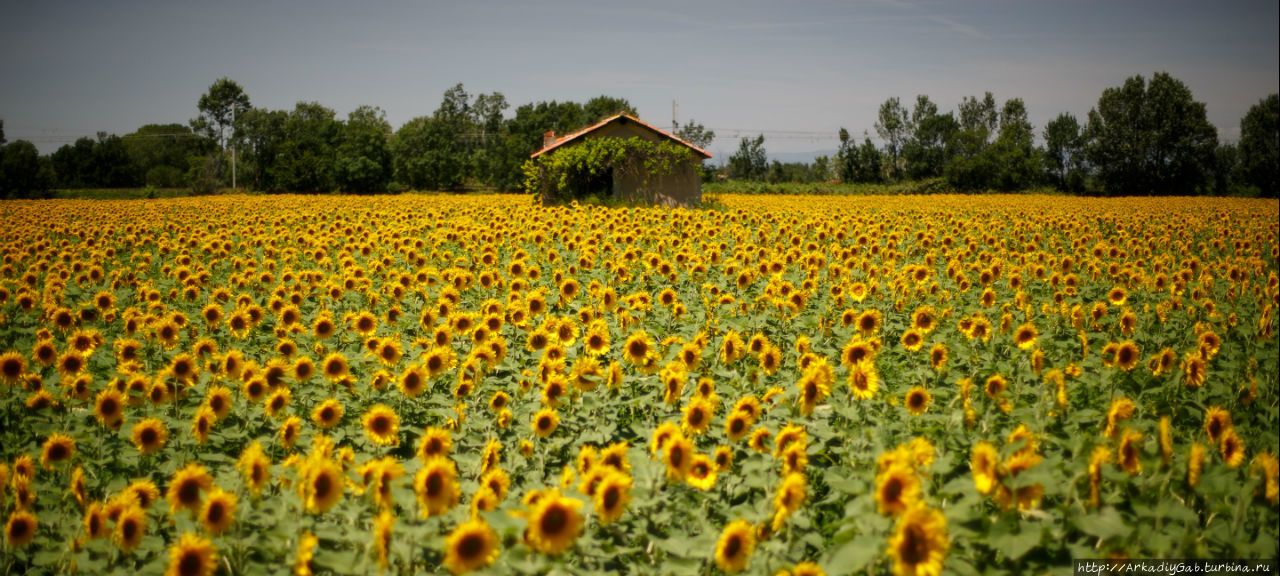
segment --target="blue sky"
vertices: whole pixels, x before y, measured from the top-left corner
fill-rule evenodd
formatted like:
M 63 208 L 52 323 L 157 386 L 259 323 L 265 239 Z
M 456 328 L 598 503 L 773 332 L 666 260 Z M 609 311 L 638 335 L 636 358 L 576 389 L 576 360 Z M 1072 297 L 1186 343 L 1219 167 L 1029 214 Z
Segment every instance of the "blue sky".
M 501 91 L 513 106 L 540 100 L 586 100 L 601 93 L 627 98 L 647 122 L 670 125 L 673 99 L 678 101 L 680 121 L 695 120 L 718 132 L 710 151 L 722 160 L 736 148 L 738 136 L 763 131 L 770 154 L 833 149 L 838 128 L 872 135 L 878 105 L 891 95 L 913 103 L 917 94 L 928 94 L 942 111 L 953 110 L 962 97 L 992 91 L 998 101 L 1021 96 L 1037 129 L 1064 110 L 1083 119 L 1104 88 L 1120 85 L 1129 76 L 1165 70 L 1189 86 L 1225 140 L 1237 139 L 1239 120 L 1251 105 L 1280 88 L 1280 4 L 1272 0 L 1182 1 L 958 1 L 854 0 L 838 2 L 709 1 L 705 2 L 351 1 L 0 1 L 0 113 L 8 140 L 31 139 L 46 153 L 79 136 L 104 131 L 123 135 L 147 123 L 185 122 L 196 115 L 196 101 L 215 79 L 226 76 L 242 84 L 255 106 L 289 110 L 299 100 L 316 101 L 345 115 L 364 103 L 381 107 L 394 127 L 437 108 L 445 89 L 461 81 L 470 93 Z

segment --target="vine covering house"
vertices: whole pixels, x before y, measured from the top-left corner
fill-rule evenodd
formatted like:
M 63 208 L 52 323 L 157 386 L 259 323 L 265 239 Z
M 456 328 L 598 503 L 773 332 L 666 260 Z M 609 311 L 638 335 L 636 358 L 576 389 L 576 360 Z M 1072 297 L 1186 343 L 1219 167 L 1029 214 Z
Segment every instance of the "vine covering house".
M 565 202 L 586 197 L 609 198 L 627 203 L 672 206 L 692 206 L 701 202 L 701 181 L 698 168 L 703 160 L 711 158 L 711 154 L 671 134 L 624 113 L 620 113 L 581 130 L 559 137 L 552 132 L 546 132 L 542 149 L 532 154 L 524 169 L 526 190 L 539 195 L 544 203 Z

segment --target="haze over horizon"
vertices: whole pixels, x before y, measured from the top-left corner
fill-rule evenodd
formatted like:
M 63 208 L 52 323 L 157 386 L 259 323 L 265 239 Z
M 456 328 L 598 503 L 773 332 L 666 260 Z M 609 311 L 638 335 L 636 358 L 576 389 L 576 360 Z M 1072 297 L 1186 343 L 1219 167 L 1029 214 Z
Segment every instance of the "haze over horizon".
M 720 161 L 736 150 L 738 138 L 764 132 L 768 151 L 777 158 L 835 149 L 837 130 L 873 137 L 878 105 L 896 95 L 909 107 L 918 93 L 928 95 L 943 112 L 954 110 L 962 97 L 992 91 L 997 101 L 1022 97 L 1037 134 L 1062 111 L 1083 120 L 1105 88 L 1121 85 L 1127 77 L 1165 71 L 1188 85 L 1226 142 L 1239 138 L 1239 122 L 1249 107 L 1280 88 L 1280 3 L 1255 1 L 1201 2 L 914 2 L 891 0 L 789 4 L 762 2 L 645 3 L 587 2 L 322 2 L 20 2 L 4 0 L 0 39 L 0 114 L 7 140 L 30 139 L 45 153 L 99 131 L 124 135 L 146 124 L 185 123 L 197 115 L 196 100 L 221 76 L 240 83 L 256 107 L 291 110 L 297 101 L 317 101 L 343 117 L 360 105 L 381 106 L 393 128 L 437 109 L 444 91 L 461 81 L 470 94 L 501 92 L 512 106 L 552 99 L 583 102 L 600 94 L 627 98 L 646 122 L 670 127 L 673 100 L 679 103 L 679 121 L 697 121 L 718 134 L 710 150 Z

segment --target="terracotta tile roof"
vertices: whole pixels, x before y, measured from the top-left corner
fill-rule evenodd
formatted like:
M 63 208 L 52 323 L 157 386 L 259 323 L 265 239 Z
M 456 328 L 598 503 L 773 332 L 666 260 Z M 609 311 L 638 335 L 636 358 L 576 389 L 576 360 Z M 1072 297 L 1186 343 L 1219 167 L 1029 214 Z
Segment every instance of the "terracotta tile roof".
M 590 126 L 567 135 L 557 137 L 555 142 L 532 154 L 530 158 L 534 158 L 580 138 L 613 122 L 623 122 L 630 121 L 650 131 L 686 146 L 705 159 L 712 158 L 711 154 L 680 138 L 625 113 L 620 113 L 600 121 Z

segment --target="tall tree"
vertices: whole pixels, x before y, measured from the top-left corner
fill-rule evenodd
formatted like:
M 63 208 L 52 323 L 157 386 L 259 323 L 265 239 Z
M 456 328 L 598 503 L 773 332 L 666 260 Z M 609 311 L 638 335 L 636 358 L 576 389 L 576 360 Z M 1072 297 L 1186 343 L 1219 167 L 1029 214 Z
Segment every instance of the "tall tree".
M 679 138 L 699 148 L 705 150 L 711 145 L 715 138 L 715 131 L 706 128 L 701 124 L 691 119 L 679 127 L 675 134 Z
M 229 131 L 233 126 L 233 121 L 237 115 L 251 108 L 249 97 L 238 83 L 224 77 L 215 81 L 198 101 L 199 116 L 191 122 L 192 128 L 215 141 L 220 148 L 226 148 L 231 135 Z
M 371 106 L 361 106 L 350 113 L 341 131 L 341 141 L 336 152 L 335 178 L 337 186 L 344 192 L 385 192 L 391 179 L 392 162 L 388 139 L 391 132 L 390 124 L 386 121 L 384 112 L 379 108 Z
M 1053 184 L 1061 189 L 1075 191 L 1082 189 L 1084 181 L 1083 166 L 1083 141 L 1080 124 L 1075 116 L 1068 112 L 1063 112 L 1046 124 L 1042 134 L 1045 144 L 1045 158 L 1046 171 Z
M 995 165 L 994 180 L 990 187 L 1004 191 L 1012 191 L 1026 188 L 1036 185 L 1040 180 L 1042 162 L 1038 152 L 1034 146 L 1034 129 L 1028 118 L 1024 102 L 1019 98 L 1011 98 L 1002 106 L 1000 114 L 1000 123 L 996 139 L 989 149 L 991 160 Z
M 875 127 L 876 131 L 884 145 L 889 167 L 889 176 L 894 179 L 899 179 L 902 167 L 900 162 L 902 147 L 912 132 L 911 122 L 908 111 L 902 106 L 899 97 L 891 97 L 880 106 Z
M 0 158 L 0 198 L 33 198 L 46 197 L 53 184 L 53 168 L 48 159 L 41 158 L 35 145 L 28 141 L 20 139 L 3 146 L 3 154 Z
M 471 107 L 474 138 L 476 142 L 471 163 L 474 176 L 480 181 L 491 186 L 497 186 L 503 178 L 500 172 L 503 162 L 506 125 L 503 116 L 509 105 L 504 95 L 498 91 L 490 94 L 480 94 L 475 97 Z
M 277 186 L 285 190 L 299 192 L 332 192 L 336 187 L 335 171 L 336 143 L 340 134 L 341 124 L 336 120 L 334 111 L 315 102 L 299 102 L 285 120 L 283 125 L 284 137 L 273 170 L 273 177 Z
M 289 115 L 287 111 L 252 108 L 237 117 L 236 130 L 242 141 L 240 148 L 241 170 L 252 187 L 258 190 L 276 191 L 280 189 L 274 181 L 275 165 L 285 140 L 284 124 Z
M 1252 106 L 1241 121 L 1241 138 L 1239 142 L 1239 158 L 1243 181 L 1247 184 L 1256 187 L 1264 196 L 1274 198 L 1280 195 L 1280 97 L 1274 93 Z
M 916 104 L 913 109 L 911 118 L 914 129 L 911 137 L 904 145 L 903 153 L 908 177 L 915 179 L 930 178 L 940 176 L 949 157 L 948 143 L 952 141 L 954 133 L 958 128 L 954 116 L 949 112 L 941 115 L 937 113 L 937 106 L 925 95 L 918 95 Z
M 1099 99 L 1097 107 L 1090 110 L 1086 130 L 1086 157 L 1097 170 L 1098 178 L 1106 192 L 1113 195 L 1144 195 L 1155 194 L 1186 195 L 1208 192 L 1211 182 L 1209 177 L 1217 144 L 1216 129 L 1208 122 L 1204 103 L 1193 100 L 1189 87 L 1165 72 L 1156 72 L 1149 83 L 1140 75 L 1128 78 L 1122 86 L 1107 88 Z
M 634 117 L 638 117 L 636 110 L 625 98 L 620 98 L 604 95 L 600 95 L 587 101 L 583 108 L 583 115 L 579 124 L 584 127 L 620 113 L 626 113 Z
M 209 151 L 210 142 L 193 132 L 188 125 L 175 124 L 152 124 L 144 125 L 134 132 L 126 135 L 121 139 L 128 153 L 129 158 L 141 175 L 145 184 L 160 187 L 178 187 L 183 185 L 183 176 L 188 168 L 188 157 L 202 155 Z
M 762 133 L 755 138 L 743 137 L 740 141 L 739 149 L 728 160 L 729 175 L 734 178 L 745 180 L 759 180 L 765 177 L 768 167 L 767 155 L 764 146 L 764 137 Z

